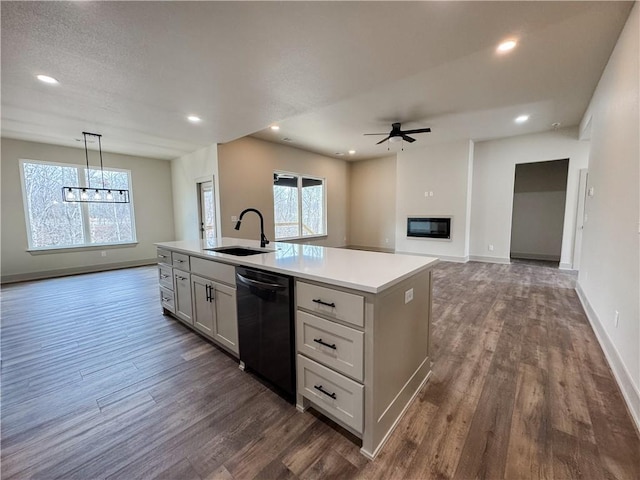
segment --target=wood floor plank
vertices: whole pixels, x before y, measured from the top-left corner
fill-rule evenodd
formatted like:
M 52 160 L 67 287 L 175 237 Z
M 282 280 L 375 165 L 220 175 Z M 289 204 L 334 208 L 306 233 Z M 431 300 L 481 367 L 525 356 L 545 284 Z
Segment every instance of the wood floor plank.
M 519 478 L 546 479 L 553 479 L 553 473 L 550 467 L 551 463 L 551 445 L 547 440 L 550 425 L 547 420 L 546 409 L 548 402 L 548 393 L 546 371 L 525 363 L 520 363 L 515 402 L 508 445 L 504 480 Z
M 434 271 L 433 314 L 433 375 L 374 461 L 360 455 L 360 441 L 313 411 L 301 413 L 247 373 L 238 370 L 238 362 L 172 318 L 163 316 L 158 302 L 157 267 L 144 267 L 2 286 L 0 291 L 1 331 L 1 479 L 60 478 L 102 479 L 173 478 L 241 480 L 255 478 L 447 479 L 451 478 L 524 479 L 530 478 L 632 480 L 640 479 L 640 441 L 619 389 L 574 291 L 575 274 L 519 262 L 511 265 L 440 263 Z

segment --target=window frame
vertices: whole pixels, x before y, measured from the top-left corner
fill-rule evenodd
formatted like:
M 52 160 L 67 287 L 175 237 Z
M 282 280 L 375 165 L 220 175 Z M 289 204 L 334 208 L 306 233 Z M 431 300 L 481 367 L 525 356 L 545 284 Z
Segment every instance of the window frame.
M 57 162 L 27 159 L 20 159 L 19 164 L 22 198 L 25 224 L 27 236 L 27 252 L 41 252 L 65 250 L 68 251 L 94 249 L 103 249 L 106 247 L 118 247 L 134 245 L 138 245 L 135 218 L 134 201 L 132 187 L 132 174 L 131 170 L 119 168 L 103 168 L 104 171 L 126 172 L 128 179 L 129 200 L 131 221 L 132 239 L 123 242 L 101 243 L 86 243 L 74 245 L 54 246 L 37 247 L 33 245 L 32 232 L 30 217 L 29 205 L 26 193 L 24 173 L 24 163 L 49 165 L 57 167 L 69 167 L 78 169 L 78 187 L 87 187 L 87 176 L 83 173 L 87 169 L 86 165 L 71 163 Z M 85 241 L 90 238 L 89 203 L 81 202 L 77 202 L 80 206 L 80 212 L 82 220 L 82 228 Z M 101 170 L 98 168 L 93 168 L 89 165 L 89 170 Z M 62 193 L 59 194 L 62 202 Z
M 274 215 L 274 237 L 275 241 L 303 240 L 307 239 L 322 238 L 328 236 L 327 192 L 327 182 L 326 178 L 317 176 L 281 170 L 274 170 L 272 175 L 288 175 L 295 176 L 298 180 L 297 190 L 298 204 L 298 236 L 288 237 L 276 237 L 275 207 L 275 200 L 273 192 L 273 180 L 272 183 L 272 198 L 274 201 L 273 209 Z M 302 235 L 302 228 L 303 217 L 302 212 L 302 179 L 304 178 L 321 181 L 323 189 L 322 195 L 323 197 L 322 201 L 323 215 L 322 221 L 324 233 L 312 235 Z

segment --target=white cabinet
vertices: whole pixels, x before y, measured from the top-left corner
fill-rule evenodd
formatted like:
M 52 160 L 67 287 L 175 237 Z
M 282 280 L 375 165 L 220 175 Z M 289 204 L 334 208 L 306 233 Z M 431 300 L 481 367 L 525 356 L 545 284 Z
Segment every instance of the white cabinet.
M 236 289 L 196 275 L 191 275 L 194 327 L 226 348 L 237 355 L 239 353 L 236 298 Z
M 423 270 L 376 294 L 307 280 L 296 280 L 297 408 L 302 411 L 311 406 L 362 439 L 361 453 L 370 458 L 374 458 L 406 409 L 428 378 L 431 367 L 429 351 L 429 328 L 431 309 L 431 270 Z M 407 300 L 411 291 L 414 298 Z
M 235 356 L 239 354 L 235 275 L 235 266 L 162 248 L 157 249 L 161 304 L 166 314 L 170 313 L 195 329 Z
M 214 282 L 210 280 L 194 275 L 191 276 L 193 304 L 193 309 L 194 327 L 209 337 L 213 337 L 215 318 L 215 305 L 213 300 L 214 286 Z
M 217 341 L 223 346 L 237 355 L 239 354 L 237 313 L 236 294 L 236 288 L 234 288 L 214 282 L 214 289 L 215 317 L 213 339 Z
M 164 310 L 169 312 L 175 314 L 175 305 L 174 284 L 172 262 L 172 255 L 170 251 L 158 248 L 157 250 L 158 266 L 158 270 L 160 290 L 161 304 Z
M 305 398 L 328 413 L 358 434 L 363 433 L 364 389 L 364 332 L 360 330 L 336 322 L 335 320 L 360 327 L 364 327 L 364 300 L 363 296 L 309 283 L 298 281 L 296 285 L 296 301 L 298 309 L 296 313 L 297 387 L 300 408 L 300 397 Z M 345 374 L 356 380 L 348 379 Z
M 193 324 L 192 315 L 191 287 L 190 278 L 190 273 L 174 268 L 173 270 L 174 274 L 175 296 L 175 315 L 185 322 L 191 325 Z

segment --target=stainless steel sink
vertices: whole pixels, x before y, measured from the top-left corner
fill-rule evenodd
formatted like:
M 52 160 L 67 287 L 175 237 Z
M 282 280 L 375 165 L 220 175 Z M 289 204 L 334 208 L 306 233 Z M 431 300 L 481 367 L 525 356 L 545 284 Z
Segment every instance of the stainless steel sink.
M 269 253 L 269 250 L 260 250 L 239 246 L 228 246 L 224 247 L 210 248 L 205 249 L 205 250 L 237 256 L 246 256 L 260 254 L 265 253 Z

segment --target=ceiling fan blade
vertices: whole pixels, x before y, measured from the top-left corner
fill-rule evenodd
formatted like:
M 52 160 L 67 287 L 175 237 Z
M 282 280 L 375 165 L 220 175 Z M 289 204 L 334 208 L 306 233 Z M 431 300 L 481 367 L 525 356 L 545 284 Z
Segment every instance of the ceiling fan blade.
M 378 145 L 385 142 L 386 141 L 390 139 L 390 137 L 386 137 L 386 138 L 376 143 L 378 144 L 375 145 Z
M 369 135 L 388 135 L 388 133 L 365 133 L 367 134 L 362 134 L 366 136 Z
M 413 138 L 403 134 L 402 136 L 403 140 L 408 141 L 406 142 L 412 143 L 416 141 L 417 140 Z
M 408 134 L 423 133 L 427 133 L 431 132 L 431 129 L 429 128 L 424 128 L 420 129 L 417 129 L 402 131 L 403 134 Z

